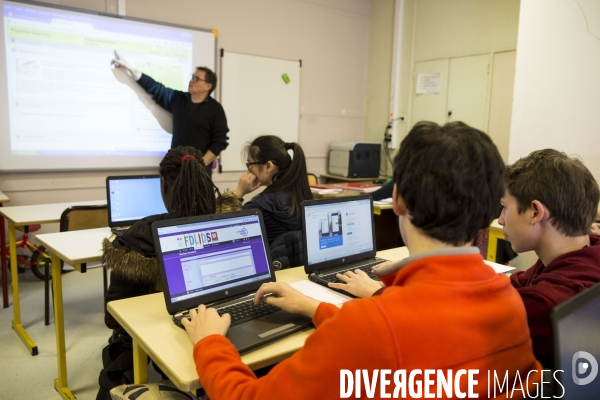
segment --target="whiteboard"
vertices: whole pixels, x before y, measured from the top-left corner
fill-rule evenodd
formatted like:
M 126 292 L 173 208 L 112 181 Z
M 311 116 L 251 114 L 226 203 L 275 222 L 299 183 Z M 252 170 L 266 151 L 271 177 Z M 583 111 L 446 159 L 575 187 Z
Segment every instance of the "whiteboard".
M 0 0 L 3 18 L 0 18 L 0 41 L 0 171 L 12 172 L 42 170 L 92 170 L 156 168 L 171 145 L 172 118 L 170 113 L 164 110 L 123 70 L 112 70 L 110 64 L 115 49 L 134 67 L 173 89 L 186 90 L 191 75 L 197 66 L 206 66 L 214 70 L 216 63 L 216 32 L 187 27 L 113 16 L 58 6 L 33 4 Z
M 242 159 L 242 152 L 246 145 L 256 137 L 269 134 L 278 136 L 287 142 L 298 142 L 300 104 L 300 76 L 301 64 L 299 60 L 286 60 L 228 52 L 221 50 L 221 103 L 226 113 L 229 130 L 229 146 L 220 155 L 221 171 L 244 171 L 246 159 Z M 289 79 L 288 83 L 283 77 L 284 73 Z

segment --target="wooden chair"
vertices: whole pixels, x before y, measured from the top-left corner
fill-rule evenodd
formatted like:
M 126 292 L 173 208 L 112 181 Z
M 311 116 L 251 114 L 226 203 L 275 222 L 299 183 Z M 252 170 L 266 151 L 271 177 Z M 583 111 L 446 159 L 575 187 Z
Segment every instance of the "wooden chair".
M 88 206 L 73 206 L 68 208 L 62 213 L 60 221 L 60 232 L 73 231 L 88 229 L 99 228 L 108 226 L 108 210 L 107 205 L 92 205 Z M 45 269 L 45 324 L 49 326 L 49 292 L 50 270 L 48 262 L 46 262 Z M 107 291 L 107 271 L 103 267 L 104 293 Z M 86 272 L 86 264 L 81 264 L 81 272 Z M 61 271 L 62 269 L 62 261 L 61 263 Z
M 311 173 L 308 173 L 308 184 L 310 185 L 314 185 L 318 184 L 318 179 L 316 175 Z

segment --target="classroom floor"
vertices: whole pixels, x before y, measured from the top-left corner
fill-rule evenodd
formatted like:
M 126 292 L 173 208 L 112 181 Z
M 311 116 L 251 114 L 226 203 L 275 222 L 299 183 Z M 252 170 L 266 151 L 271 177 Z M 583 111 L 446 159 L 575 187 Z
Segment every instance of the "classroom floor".
M 55 330 L 52 316 L 50 325 L 44 326 L 44 284 L 28 270 L 19 276 L 19 283 L 22 325 L 38 346 L 39 355 L 32 357 L 10 325 L 13 318 L 12 291 L 9 277 L 9 291 L 10 307 L 0 309 L 0 399 L 23 399 L 34 400 L 61 399 L 52 384 L 57 377 Z M 102 268 L 94 268 L 83 274 L 75 271 L 63 274 L 63 290 L 68 382 L 70 388 L 78 400 L 95 400 L 98 389 L 97 379 L 102 366 L 101 359 L 101 351 L 106 344 L 111 332 L 104 324 Z M 161 378 L 149 367 L 150 380 L 155 381 Z

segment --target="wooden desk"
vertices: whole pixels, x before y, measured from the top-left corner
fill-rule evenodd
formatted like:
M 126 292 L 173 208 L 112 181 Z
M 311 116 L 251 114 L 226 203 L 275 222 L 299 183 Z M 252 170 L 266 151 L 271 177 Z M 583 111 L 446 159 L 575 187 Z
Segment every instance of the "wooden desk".
M 133 337 L 134 365 L 134 383 L 147 383 L 148 355 L 180 390 L 191 391 L 199 388 L 200 384 L 192 356 L 193 346 L 185 331 L 175 326 L 167 312 L 163 292 L 155 294 L 115 301 L 108 303 L 108 310 L 122 326 Z M 302 347 L 307 337 L 313 332 L 315 328 L 308 328 L 243 354 L 242 361 L 255 370 L 279 362 L 289 357 Z M 290 283 L 308 278 L 301 267 L 276 272 L 276 279 Z M 408 256 L 408 248 L 402 247 L 376 253 L 380 258 L 391 260 L 397 260 Z
M 4 221 L 4 217 L 0 213 L 0 245 L 1 243 L 0 252 L 0 267 L 2 275 L 3 306 L 5 308 L 9 307 L 8 290 L 8 279 L 6 257 L 6 237 Z M 5 194 L 0 191 L 0 208 L 5 203 L 9 202 L 10 200 Z
M 54 387 L 63 399 L 74 399 L 74 396 L 68 387 L 67 375 L 63 306 L 62 289 L 61 260 L 69 264 L 81 272 L 85 272 L 85 267 L 82 268 L 82 264 L 100 260 L 102 253 L 102 240 L 112 235 L 110 227 L 93 229 L 36 235 L 36 240 L 45 246 L 51 252 L 52 258 L 53 305 L 54 309 L 58 368 L 58 377 L 54 382 Z
M 320 174 L 320 178 L 325 179 L 327 183 L 330 179 L 331 180 L 342 182 L 372 182 L 375 180 L 380 180 L 383 182 L 382 183 L 386 181 L 388 177 L 368 178 L 352 178 L 335 175 L 327 174 Z
M 106 200 L 99 200 L 95 201 L 91 201 L 49 204 L 21 206 L 5 207 L 0 208 L 0 214 L 8 220 L 10 262 L 13 267 L 11 272 L 13 296 L 14 318 L 12 322 L 12 327 L 33 356 L 38 355 L 38 349 L 36 344 L 27 333 L 21 324 L 19 295 L 16 247 L 16 226 L 26 226 L 35 224 L 52 223 L 59 222 L 63 211 L 69 207 L 77 205 L 91 205 L 106 204 Z

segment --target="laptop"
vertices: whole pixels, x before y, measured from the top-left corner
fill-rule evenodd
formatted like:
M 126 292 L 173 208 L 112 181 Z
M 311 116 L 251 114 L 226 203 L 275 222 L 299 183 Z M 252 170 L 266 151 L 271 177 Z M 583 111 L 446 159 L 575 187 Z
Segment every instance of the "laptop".
M 372 197 L 369 195 L 354 196 L 304 201 L 301 206 L 305 272 L 311 281 L 327 287 L 329 282 L 343 282 L 336 277 L 336 273 L 343 273 L 349 270 L 361 269 L 374 279 L 378 279 L 371 271 L 372 267 L 385 261 L 375 257 L 376 252 Z M 356 297 L 345 291 L 329 288 L 347 295 Z
M 230 313 L 232 320 L 227 336 L 240 353 L 312 325 L 311 319 L 306 316 L 287 312 L 262 302 L 257 306 L 252 305 L 255 293 L 262 284 L 276 281 L 261 211 L 256 209 L 235 212 L 169 220 L 157 221 L 152 224 L 152 228 L 167 310 L 176 325 L 182 328 L 181 319 L 188 317 L 188 310 L 203 304 L 216 308 L 219 314 Z
M 566 400 L 575 399 L 580 400 L 597 399 L 600 392 L 600 373 L 599 369 L 600 353 L 600 282 L 555 307 L 551 313 L 554 345 L 554 369 L 565 371 L 557 373 L 558 385 L 551 376 L 545 376 L 545 380 L 549 380 L 555 383 L 554 394 L 556 398 L 561 397 Z
M 126 231 L 129 227 L 142 218 L 152 215 L 167 213 L 161 194 L 159 175 L 138 175 L 136 176 L 110 176 L 106 178 L 106 184 L 108 211 L 108 224 L 114 234 L 120 235 Z

